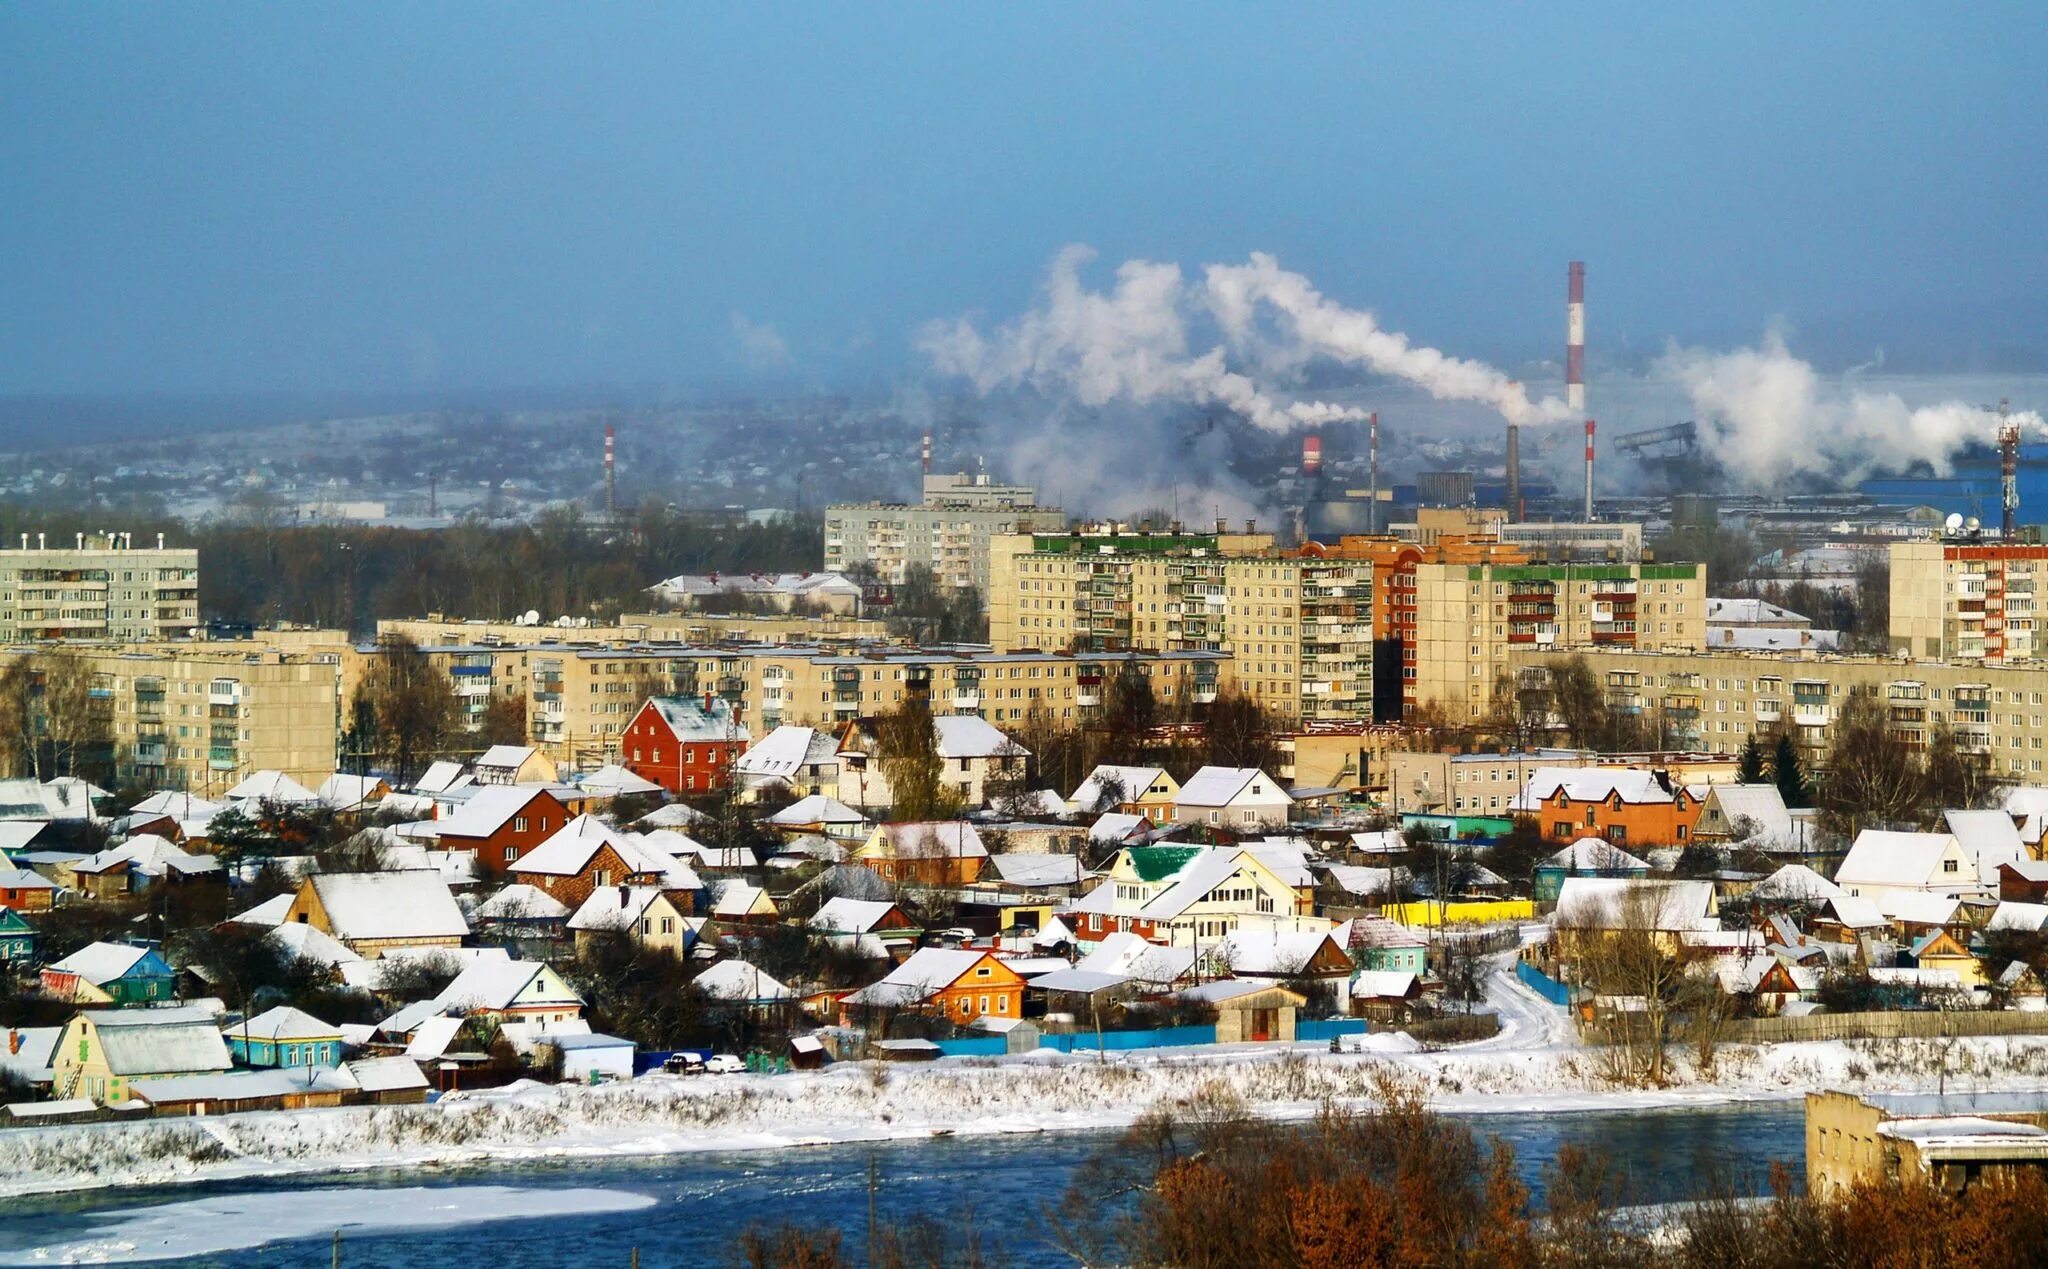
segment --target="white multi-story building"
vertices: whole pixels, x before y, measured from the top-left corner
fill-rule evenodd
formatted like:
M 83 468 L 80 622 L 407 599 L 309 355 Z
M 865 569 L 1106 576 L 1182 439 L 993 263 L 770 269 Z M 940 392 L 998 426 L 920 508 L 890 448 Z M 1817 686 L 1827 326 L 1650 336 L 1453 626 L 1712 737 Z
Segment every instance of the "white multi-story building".
M 156 547 L 133 547 L 130 534 L 113 533 L 91 536 L 77 535 L 72 548 L 46 546 L 44 535 L 21 535 L 19 547 L 0 547 L 0 643 L 72 640 L 154 641 L 188 636 L 198 624 L 199 559 L 196 548 L 165 548 L 159 534 Z
M 1037 506 L 1033 487 L 992 484 L 987 474 L 925 475 L 922 501 L 917 505 L 876 503 L 833 505 L 826 512 L 824 570 L 845 573 L 864 563 L 872 565 L 880 581 L 902 585 L 912 564 L 926 564 L 943 585 L 988 589 L 989 581 L 989 545 L 992 534 L 1018 532 L 1058 532 L 1065 528 L 1066 516 L 1059 508 Z

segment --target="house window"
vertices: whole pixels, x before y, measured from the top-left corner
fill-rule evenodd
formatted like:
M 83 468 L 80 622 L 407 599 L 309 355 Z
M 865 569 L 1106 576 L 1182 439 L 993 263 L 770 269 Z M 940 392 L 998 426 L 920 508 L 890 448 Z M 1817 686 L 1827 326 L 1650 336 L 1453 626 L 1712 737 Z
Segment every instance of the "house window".
M 1954 858 L 1943 860 L 1943 869 L 1944 873 L 1954 873 L 1958 871 L 1958 862 Z
M 633 762 L 637 762 L 641 761 L 641 751 L 636 747 L 631 750 Z
M 508 846 L 504 848 L 503 857 L 506 862 L 515 862 L 518 856 L 516 847 Z
M 1584 823 L 1586 827 L 1591 828 L 1596 826 L 1596 809 L 1592 807 L 1588 807 L 1584 814 Z
M 979 1007 L 978 1012 L 983 1013 L 989 1012 L 989 998 L 986 994 L 979 997 Z
M 672 934 L 674 926 L 674 918 L 665 917 L 661 919 L 661 933 L 665 935 Z
M 659 748 L 652 749 L 651 761 L 658 763 L 661 761 L 661 754 Z
M 1573 826 L 1569 822 L 1562 821 L 1554 823 L 1552 833 L 1553 837 L 1562 838 L 1570 836 L 1573 830 Z
M 1626 826 L 1615 825 L 1610 827 L 1607 833 L 1608 839 L 1612 844 L 1619 845 L 1626 843 L 1628 839 Z
M 605 887 L 611 885 L 611 873 L 609 869 L 599 869 L 594 872 L 594 884 L 598 887 Z
M 998 996 L 996 999 L 996 1011 L 999 1015 L 1007 1013 L 1007 996 Z
M 519 816 L 514 818 L 513 829 L 516 832 L 523 833 L 528 831 L 528 822 L 526 817 Z

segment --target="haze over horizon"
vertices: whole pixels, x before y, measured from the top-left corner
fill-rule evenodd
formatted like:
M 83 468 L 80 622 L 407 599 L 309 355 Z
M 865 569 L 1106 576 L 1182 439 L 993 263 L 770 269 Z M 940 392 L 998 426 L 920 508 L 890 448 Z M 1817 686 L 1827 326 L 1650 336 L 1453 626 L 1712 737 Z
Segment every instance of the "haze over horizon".
M 1908 374 L 2048 369 L 2043 241 L 2029 197 L 2048 165 L 2048 123 L 2035 63 L 2037 9 L 2012 3 L 1951 12 L 1828 5 L 1647 12 L 1592 6 L 1442 12 L 1355 10 L 1283 15 L 1177 7 L 927 10 L 521 10 L 368 6 L 12 7 L 0 21 L 0 393 L 457 393 L 517 386 L 772 387 L 886 384 L 925 376 L 917 335 L 932 320 L 1009 321 L 1032 304 L 1057 252 L 1075 242 L 1098 249 L 1087 280 L 1102 287 L 1126 258 L 1201 265 L 1268 252 L 1333 298 L 1445 352 L 1518 369 L 1559 356 L 1565 261 L 1588 260 L 1592 363 L 1647 369 L 1672 342 L 1718 349 L 1755 344 L 1782 321 L 1798 354 L 1832 370 L 1875 359 Z

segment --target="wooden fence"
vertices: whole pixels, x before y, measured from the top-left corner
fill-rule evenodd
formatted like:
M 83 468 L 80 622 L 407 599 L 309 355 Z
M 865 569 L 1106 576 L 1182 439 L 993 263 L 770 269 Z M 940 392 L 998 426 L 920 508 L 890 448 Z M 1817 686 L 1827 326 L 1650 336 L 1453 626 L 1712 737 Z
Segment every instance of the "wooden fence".
M 1722 1038 L 1729 1043 L 1768 1043 L 1821 1040 L 1914 1038 L 1940 1038 L 1948 1036 L 2023 1035 L 2048 1034 L 2048 1011 L 1891 1011 L 1830 1014 L 1734 1020 L 1727 1024 Z

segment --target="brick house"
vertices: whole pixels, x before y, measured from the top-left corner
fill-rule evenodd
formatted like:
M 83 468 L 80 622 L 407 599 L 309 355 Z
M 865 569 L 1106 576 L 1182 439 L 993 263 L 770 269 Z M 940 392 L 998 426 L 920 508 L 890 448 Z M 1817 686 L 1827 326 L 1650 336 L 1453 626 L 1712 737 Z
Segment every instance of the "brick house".
M 613 830 L 594 817 L 578 816 L 509 868 L 515 882 L 531 885 L 570 908 L 578 908 L 596 890 L 613 887 L 649 887 L 667 892 L 682 916 L 691 915 L 702 883 L 688 866 Z
M 646 701 L 620 736 L 621 763 L 634 774 L 652 781 L 672 793 L 684 795 L 721 790 L 731 778 L 735 762 L 750 742 L 750 734 L 726 701 L 716 698 L 653 697 Z
M 492 786 L 477 789 L 453 814 L 438 822 L 441 849 L 474 852 L 481 872 L 490 877 L 500 876 L 523 856 L 559 831 L 572 818 L 566 806 L 545 788 L 529 786 Z
M 1624 850 L 1663 845 L 1686 846 L 1701 813 L 1702 801 L 1683 785 L 1674 785 L 1655 772 L 1630 768 L 1608 769 L 1541 768 L 1532 774 L 1512 809 L 1534 819 L 1545 838 L 1565 845 L 1584 837 L 1599 837 Z

